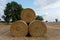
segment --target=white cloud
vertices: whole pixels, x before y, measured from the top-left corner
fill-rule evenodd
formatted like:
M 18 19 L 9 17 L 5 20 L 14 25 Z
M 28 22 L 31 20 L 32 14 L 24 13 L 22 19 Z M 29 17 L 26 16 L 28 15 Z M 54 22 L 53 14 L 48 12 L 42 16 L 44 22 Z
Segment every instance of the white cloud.
M 40 9 L 40 11 L 41 13 L 45 20 L 51 21 L 55 21 L 55 20 L 57 17 L 60 21 L 60 0 L 35 0 L 34 3 L 35 6 L 39 9 Z M 40 15 L 39 12 L 38 14 Z M 44 14 L 42 14 L 42 13 L 43 13 Z
M 47 5 L 46 0 L 35 0 L 34 3 L 35 6 L 39 8 Z
M 41 9 L 41 8 L 44 9 L 42 8 L 47 9 L 45 8 L 49 9 L 47 8 L 53 8 L 60 7 L 60 0 L 35 0 L 34 3 L 35 6 Z
M 50 13 L 45 13 L 43 16 L 44 19 L 50 21 L 55 21 L 56 17 L 60 22 L 60 10 L 55 11 L 54 13 L 48 14 Z
M 45 17 L 49 16 L 49 14 L 47 12 L 43 15 L 41 16 Z
M 60 1 L 57 2 L 46 6 L 42 9 L 44 9 L 55 8 L 56 8 L 60 7 Z
M 5 5 L 6 7 L 7 0 L 0 0 L 0 19 L 1 17 L 4 13 Z

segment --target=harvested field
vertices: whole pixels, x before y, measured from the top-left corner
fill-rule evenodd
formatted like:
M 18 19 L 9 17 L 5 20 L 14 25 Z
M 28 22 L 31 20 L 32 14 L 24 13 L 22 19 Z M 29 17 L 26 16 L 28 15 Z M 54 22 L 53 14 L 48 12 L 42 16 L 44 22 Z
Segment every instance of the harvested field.
M 0 40 L 60 40 L 60 23 L 57 24 L 53 23 L 48 24 L 50 23 L 46 23 L 47 27 L 47 32 L 45 36 L 43 37 L 12 37 L 10 34 L 10 26 L 12 25 L 7 25 L 3 23 L 0 23 Z M 55 25 L 52 25 L 53 24 Z

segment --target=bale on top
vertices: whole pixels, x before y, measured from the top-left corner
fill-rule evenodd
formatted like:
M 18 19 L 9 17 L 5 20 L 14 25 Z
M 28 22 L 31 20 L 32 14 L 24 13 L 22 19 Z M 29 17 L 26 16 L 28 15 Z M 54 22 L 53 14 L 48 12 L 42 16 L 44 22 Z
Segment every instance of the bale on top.
M 27 22 L 28 23 L 29 23 L 33 20 L 35 20 L 36 16 L 35 12 L 33 12 L 35 11 L 29 8 L 27 8 L 23 10 L 21 14 L 21 19 Z

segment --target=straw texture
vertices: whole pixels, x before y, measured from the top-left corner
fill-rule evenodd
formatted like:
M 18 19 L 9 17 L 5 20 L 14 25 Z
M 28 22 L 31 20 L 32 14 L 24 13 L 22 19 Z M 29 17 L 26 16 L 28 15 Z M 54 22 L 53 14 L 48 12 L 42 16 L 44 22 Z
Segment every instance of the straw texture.
M 21 19 L 27 22 L 28 23 L 32 21 L 33 20 L 35 20 L 36 16 L 34 10 L 30 9 L 31 8 L 27 8 L 23 10 L 21 14 Z
M 21 21 L 17 21 L 12 24 L 10 30 L 12 36 L 18 37 L 22 37 L 27 35 L 28 30 L 28 26 L 24 21 L 20 20 Z
M 31 36 L 44 36 L 44 35 L 47 31 L 47 27 L 46 26 L 43 22 L 38 20 L 36 20 L 32 21 L 29 25 L 29 31 Z

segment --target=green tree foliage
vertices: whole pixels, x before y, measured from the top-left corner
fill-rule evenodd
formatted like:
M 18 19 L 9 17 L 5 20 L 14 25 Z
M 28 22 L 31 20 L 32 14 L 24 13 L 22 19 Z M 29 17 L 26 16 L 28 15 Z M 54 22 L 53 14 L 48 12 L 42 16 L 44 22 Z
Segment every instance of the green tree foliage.
M 36 20 L 38 20 L 43 21 L 43 17 L 38 15 L 36 16 Z
M 1 23 L 1 18 L 0 21 Z
M 22 9 L 23 11 L 22 5 L 19 4 L 13 1 L 11 3 L 7 3 L 6 6 L 6 8 L 5 8 L 3 17 L 6 22 L 7 22 L 11 21 L 9 20 L 12 19 L 12 22 L 16 21 L 21 19 L 20 16 Z M 4 16 L 5 14 L 5 18 Z
M 7 25 L 10 21 L 10 17 L 3 15 L 2 18 L 3 18 L 6 23 L 7 21 Z

